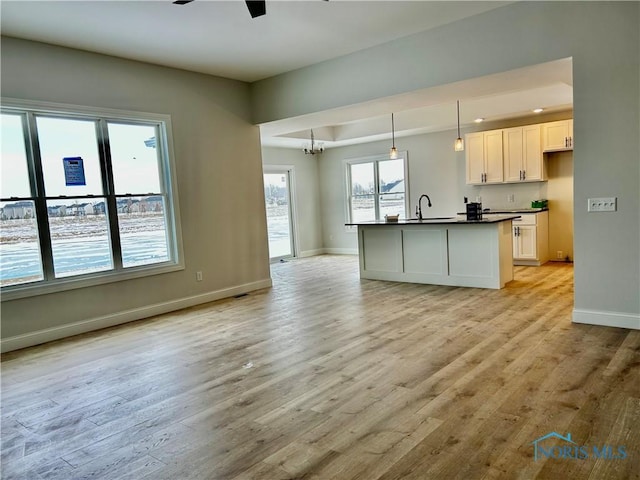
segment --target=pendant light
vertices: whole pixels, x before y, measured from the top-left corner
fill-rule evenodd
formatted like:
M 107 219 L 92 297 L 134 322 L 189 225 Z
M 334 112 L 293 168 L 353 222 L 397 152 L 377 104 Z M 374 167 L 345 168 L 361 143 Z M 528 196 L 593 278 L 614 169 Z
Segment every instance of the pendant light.
M 313 131 L 311 128 L 310 135 L 310 146 L 306 146 L 302 148 L 305 154 L 309 154 L 313 155 L 322 153 L 324 150 L 323 144 L 319 142 L 316 145 Z
M 395 142 L 394 121 L 394 115 L 393 113 L 391 114 L 392 118 L 391 117 L 392 125 L 392 148 L 390 149 L 390 153 L 389 158 L 392 159 L 397 159 L 398 157 L 398 152 L 395 146 Z
M 459 105 L 459 101 L 457 101 L 457 130 L 458 136 L 454 144 L 454 150 L 457 151 L 464 151 L 464 141 L 461 137 L 460 130 L 460 120 Z

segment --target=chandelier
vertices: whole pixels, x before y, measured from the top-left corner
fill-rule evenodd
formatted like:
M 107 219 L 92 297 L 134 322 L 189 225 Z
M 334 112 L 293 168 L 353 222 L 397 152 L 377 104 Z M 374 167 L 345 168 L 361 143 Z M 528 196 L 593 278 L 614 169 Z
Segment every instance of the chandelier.
M 324 149 L 322 142 L 320 142 L 316 144 L 315 141 L 313 131 L 311 128 L 310 139 L 310 146 L 308 145 L 303 148 L 304 153 L 313 155 L 323 153 Z

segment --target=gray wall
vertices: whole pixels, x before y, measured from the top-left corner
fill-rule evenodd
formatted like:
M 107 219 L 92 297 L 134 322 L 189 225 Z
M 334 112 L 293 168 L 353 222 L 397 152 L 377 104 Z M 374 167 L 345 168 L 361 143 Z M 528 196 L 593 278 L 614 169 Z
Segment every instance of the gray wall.
M 574 101 L 574 176 L 575 288 L 574 320 L 640 328 L 640 161 L 640 145 L 638 139 L 640 108 L 640 40 L 639 36 L 640 6 L 639 2 L 518 2 L 458 22 L 255 83 L 252 87 L 254 121 L 266 122 L 351 104 L 568 57 L 573 57 Z M 618 196 L 618 212 L 610 214 L 595 214 L 586 212 L 587 198 L 599 196 Z M 402 72 L 402 75 L 383 75 L 380 71 Z
M 320 211 L 320 200 L 318 167 L 319 155 L 305 155 L 301 149 L 296 149 L 269 147 L 263 147 L 262 152 L 263 165 L 285 165 L 293 167 L 294 175 L 295 212 L 294 213 L 297 230 L 298 254 L 302 257 L 322 253 L 323 248 L 322 225 Z
M 572 212 L 559 207 L 559 202 L 572 204 L 572 152 L 547 154 L 546 162 L 551 173 L 547 182 L 474 186 L 466 186 L 465 153 L 453 151 L 453 141 L 458 134 L 454 131 L 442 132 L 396 138 L 396 144 L 399 150 L 408 152 L 410 211 L 414 213 L 419 196 L 424 192 L 430 196 L 433 206 L 428 211 L 427 216 L 449 216 L 464 211 L 463 196 L 473 201 L 480 195 L 484 208 L 515 208 L 530 207 L 532 200 L 550 197 L 549 192 L 553 192 L 552 212 L 556 229 L 550 233 L 550 245 L 554 246 L 554 252 L 560 249 L 573 257 Z M 356 252 L 357 240 L 354 230 L 345 229 L 345 159 L 387 153 L 390 145 L 387 140 L 326 150 L 319 162 L 323 220 L 324 243 L 327 251 L 339 253 Z M 545 115 L 528 117 L 499 122 L 492 122 L 463 129 L 463 134 L 477 131 L 497 129 L 571 118 L 571 111 Z M 515 201 L 511 203 L 507 201 L 507 195 L 513 195 Z M 557 166 L 561 162 L 562 168 Z
M 167 114 L 171 114 L 186 270 L 182 271 L 35 297 L 2 302 L 2 339 L 19 337 L 25 343 L 47 339 L 135 318 L 227 294 L 270 284 L 259 134 L 259 129 L 249 122 L 249 88 L 245 83 L 5 37 L 2 41 L 2 95 L 8 97 Z M 203 282 L 196 282 L 194 273 L 199 270 L 203 272 Z M 28 334 L 43 331 L 42 336 Z

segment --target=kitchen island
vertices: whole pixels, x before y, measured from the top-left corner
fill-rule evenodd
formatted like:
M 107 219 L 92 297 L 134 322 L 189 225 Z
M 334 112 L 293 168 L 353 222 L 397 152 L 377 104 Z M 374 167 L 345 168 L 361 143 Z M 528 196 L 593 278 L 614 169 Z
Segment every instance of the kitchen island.
M 441 218 L 409 219 L 390 222 L 385 221 L 352 223 L 347 226 L 357 226 L 361 278 L 378 280 L 499 289 L 513 279 L 512 234 L 512 220 L 519 215 L 491 215 L 483 215 L 482 220 L 467 220 L 465 216 Z

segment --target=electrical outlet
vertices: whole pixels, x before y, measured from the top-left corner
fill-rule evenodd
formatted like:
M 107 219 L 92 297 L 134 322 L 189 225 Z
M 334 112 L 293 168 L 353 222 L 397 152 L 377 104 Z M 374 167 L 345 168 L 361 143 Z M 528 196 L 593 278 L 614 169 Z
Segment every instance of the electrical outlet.
M 557 251 L 557 253 L 556 258 L 558 259 L 562 259 L 564 258 L 563 251 L 559 251 L 561 250 Z
M 617 210 L 617 197 L 603 197 L 599 198 L 588 198 L 588 212 L 613 212 Z
M 197 271 L 196 274 L 196 279 L 197 281 L 201 281 L 203 280 L 203 276 L 202 271 Z
M 510 203 L 514 203 L 515 201 L 515 196 L 514 194 L 511 194 L 507 195 L 507 202 Z

